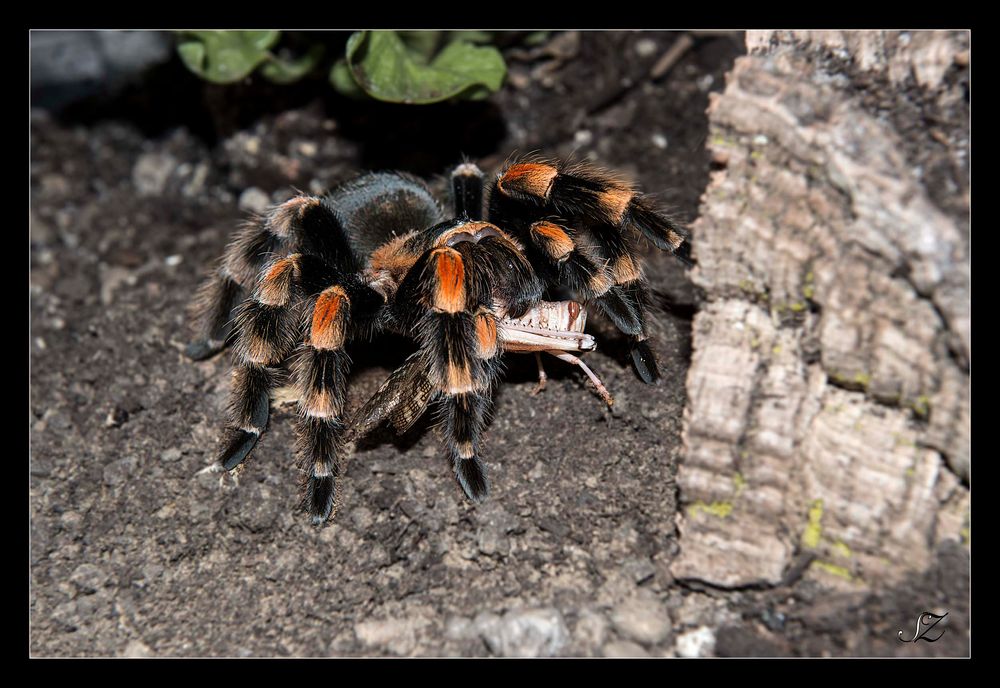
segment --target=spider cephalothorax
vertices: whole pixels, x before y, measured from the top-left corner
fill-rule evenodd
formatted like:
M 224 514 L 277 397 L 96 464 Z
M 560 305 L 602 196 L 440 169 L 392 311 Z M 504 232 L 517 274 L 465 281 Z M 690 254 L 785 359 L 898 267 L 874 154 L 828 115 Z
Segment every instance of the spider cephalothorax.
M 471 500 L 481 501 L 490 489 L 482 461 L 482 437 L 503 352 L 547 352 L 582 367 L 609 405 L 613 400 L 595 375 L 574 354 L 594 349 L 594 338 L 584 333 L 586 307 L 593 306 L 631 339 L 632 359 L 639 377 L 650 384 L 660 376 L 647 340 L 648 290 L 629 234 L 645 237 L 658 247 L 681 255 L 687 247 L 682 230 L 627 184 L 600 170 L 531 159 L 506 165 L 487 190 L 484 216 L 483 174 L 473 163 L 460 164 L 451 174 L 452 213 L 448 215 L 421 180 L 397 173 L 370 173 L 340 186 L 324 198 L 299 195 L 250 222 L 228 247 L 217 273 L 205 284 L 196 303 L 204 335 L 186 350 L 191 359 L 210 357 L 232 342 L 234 363 L 230 418 L 217 466 L 233 471 L 247 458 L 268 423 L 271 392 L 288 380 L 298 396 L 297 448 L 306 475 L 305 504 L 316 523 L 325 523 L 336 507 L 336 482 L 344 467 L 344 446 L 387 419 L 399 433 L 409 429 L 431 403 L 438 404 L 448 453 L 460 485 Z M 415 338 L 418 348 L 349 421 L 343 416 L 349 360 L 345 344 L 386 330 Z M 545 301 L 569 290 L 580 301 Z

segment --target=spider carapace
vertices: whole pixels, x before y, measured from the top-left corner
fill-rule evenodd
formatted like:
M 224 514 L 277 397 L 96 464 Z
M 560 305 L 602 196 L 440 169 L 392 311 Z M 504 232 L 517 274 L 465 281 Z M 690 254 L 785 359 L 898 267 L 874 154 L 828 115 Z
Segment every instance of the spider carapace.
M 543 385 L 540 353 L 548 353 L 581 367 L 608 405 L 612 396 L 577 355 L 595 348 L 594 338 L 583 331 L 589 307 L 604 315 L 630 339 L 633 367 L 644 382 L 653 384 L 660 375 L 647 339 L 647 311 L 651 296 L 633 240 L 641 237 L 683 259 L 688 246 L 682 229 L 624 181 L 596 167 L 533 159 L 507 163 L 486 189 L 483 174 L 475 164 L 463 163 L 451 171 L 450 213 L 421 180 L 396 172 L 368 173 L 340 186 L 325 197 L 296 196 L 248 222 L 227 248 L 218 269 L 202 288 L 195 303 L 201 336 L 186 349 L 192 359 L 205 359 L 232 344 L 234 364 L 229 418 L 216 467 L 231 472 L 245 461 L 267 426 L 272 391 L 289 382 L 298 397 L 297 450 L 305 474 L 304 505 L 315 523 L 323 524 L 337 509 L 337 481 L 345 465 L 345 445 L 387 420 L 402 434 L 433 404 L 438 406 L 447 453 L 467 498 L 479 502 L 490 489 L 482 459 L 483 435 L 503 352 L 536 353 Z M 386 331 L 415 338 L 417 348 L 350 420 L 344 414 L 349 360 L 344 345 Z M 576 300 L 555 300 L 568 292 Z

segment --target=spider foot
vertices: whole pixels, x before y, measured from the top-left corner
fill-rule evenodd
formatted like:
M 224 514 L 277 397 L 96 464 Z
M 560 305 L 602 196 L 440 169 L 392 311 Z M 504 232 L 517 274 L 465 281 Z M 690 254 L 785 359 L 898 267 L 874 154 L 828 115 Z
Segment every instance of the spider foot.
M 473 456 L 469 458 L 454 457 L 456 478 L 468 498 L 475 503 L 480 503 L 485 500 L 488 495 L 490 487 L 485 467 L 478 457 Z
M 201 361 L 212 357 L 224 349 L 226 344 L 225 340 L 207 339 L 201 339 L 189 343 L 184 350 L 185 355 L 190 359 L 194 361 Z
M 648 384 L 655 384 L 660 378 L 660 373 L 653 352 L 645 340 L 635 342 L 631 350 L 631 356 L 636 372 L 643 381 Z

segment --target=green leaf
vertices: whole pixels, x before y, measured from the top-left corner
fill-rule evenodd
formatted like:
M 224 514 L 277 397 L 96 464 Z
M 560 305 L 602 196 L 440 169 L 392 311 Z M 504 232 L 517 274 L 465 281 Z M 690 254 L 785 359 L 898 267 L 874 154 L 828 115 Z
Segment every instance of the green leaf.
M 337 92 L 354 99 L 363 99 L 368 97 L 364 90 L 357 84 L 344 58 L 340 58 L 331 69 L 329 77 L 331 83 Z
M 501 55 L 495 48 L 478 46 L 462 41 L 452 41 L 427 63 L 419 53 L 407 46 L 397 33 L 388 31 L 374 31 L 353 33 L 347 44 L 347 65 L 357 85 L 374 98 L 389 102 L 416 104 L 434 103 L 455 97 L 468 97 L 481 98 L 499 89 L 506 74 L 506 68 Z
M 182 31 L 177 49 L 182 60 L 189 69 L 208 81 L 221 84 L 237 82 L 249 75 L 256 67 L 269 58 L 269 50 L 280 38 L 280 31 Z
M 493 42 L 495 37 L 496 32 L 467 30 L 462 31 L 450 31 L 448 37 L 448 42 L 459 41 L 477 44 L 488 44 Z
M 308 52 L 297 59 L 287 60 L 271 54 L 269 61 L 265 63 L 261 69 L 261 74 L 270 81 L 280 84 L 292 83 L 302 78 L 318 64 L 324 54 L 324 46 L 318 43 L 310 48 Z
M 400 31 L 396 33 L 410 50 L 416 53 L 423 58 L 423 63 L 427 65 L 436 52 L 441 41 L 443 32 L 437 31 Z

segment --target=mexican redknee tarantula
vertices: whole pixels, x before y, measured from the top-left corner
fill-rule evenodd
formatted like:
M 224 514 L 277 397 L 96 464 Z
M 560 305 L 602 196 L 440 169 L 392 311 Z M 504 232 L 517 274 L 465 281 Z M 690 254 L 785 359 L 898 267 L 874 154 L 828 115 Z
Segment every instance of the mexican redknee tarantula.
M 506 164 L 484 194 L 484 175 L 473 163 L 460 164 L 450 175 L 453 214 L 449 216 L 422 181 L 400 173 L 370 173 L 340 186 L 324 198 L 299 195 L 250 222 L 227 248 L 219 269 L 203 287 L 196 302 L 203 335 L 187 347 L 188 356 L 199 361 L 232 344 L 235 353 L 230 417 L 216 466 L 229 471 L 245 461 L 267 426 L 271 392 L 289 377 L 298 398 L 297 448 L 305 473 L 304 505 L 317 525 L 325 522 L 335 510 L 337 480 L 345 466 L 344 445 L 388 419 L 400 434 L 412 426 L 432 401 L 438 405 L 448 452 L 457 480 L 470 500 L 483 500 L 490 489 L 482 459 L 482 437 L 503 352 L 547 352 L 582 367 L 609 405 L 612 399 L 595 375 L 573 354 L 594 349 L 594 338 L 583 332 L 587 312 L 575 301 L 544 301 L 567 291 L 608 317 L 631 341 L 631 355 L 637 375 L 648 384 L 660 376 L 647 340 L 646 313 L 651 297 L 629 234 L 638 235 L 684 259 L 687 247 L 684 231 L 626 183 L 597 168 L 531 159 Z M 349 364 L 346 343 L 387 331 L 413 337 L 419 346 L 350 421 L 343 417 Z

